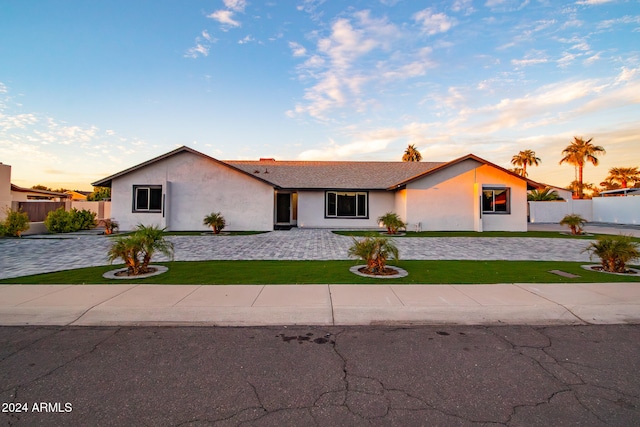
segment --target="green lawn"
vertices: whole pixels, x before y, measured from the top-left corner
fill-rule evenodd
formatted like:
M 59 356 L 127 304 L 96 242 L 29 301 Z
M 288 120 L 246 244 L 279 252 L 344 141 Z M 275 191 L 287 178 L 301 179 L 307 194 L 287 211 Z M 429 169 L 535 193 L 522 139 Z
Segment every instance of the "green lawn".
M 403 235 L 393 236 L 398 238 L 409 237 L 479 237 L 483 238 L 508 237 L 541 238 L 556 238 L 575 239 L 594 240 L 600 237 L 611 236 L 602 234 L 584 235 L 579 235 L 575 236 L 558 232 L 531 231 L 525 232 L 509 232 L 505 231 L 489 232 L 459 231 L 430 231 L 414 232 L 410 231 Z M 332 233 L 347 236 L 359 236 L 378 235 L 389 236 L 385 234 L 381 234 L 375 230 L 364 231 L 362 230 L 337 230 Z M 632 241 L 640 242 L 640 238 L 633 237 Z
M 119 284 L 123 283 L 150 284 L 386 284 L 390 283 L 407 284 L 465 284 L 474 283 L 481 284 L 504 283 L 562 283 L 612 282 L 627 281 L 640 282 L 640 277 L 617 276 L 583 270 L 580 266 L 586 263 L 535 261 L 413 261 L 390 263 L 406 269 L 410 276 L 400 279 L 373 279 L 360 277 L 349 272 L 349 267 L 359 263 L 355 261 L 210 261 L 157 263 L 169 266 L 169 272 L 151 278 L 129 281 L 109 280 L 102 278 L 102 273 L 122 266 L 110 266 L 94 267 L 9 279 L 0 280 L 0 284 Z M 569 279 L 547 272 L 550 270 L 560 270 L 582 276 L 576 279 Z

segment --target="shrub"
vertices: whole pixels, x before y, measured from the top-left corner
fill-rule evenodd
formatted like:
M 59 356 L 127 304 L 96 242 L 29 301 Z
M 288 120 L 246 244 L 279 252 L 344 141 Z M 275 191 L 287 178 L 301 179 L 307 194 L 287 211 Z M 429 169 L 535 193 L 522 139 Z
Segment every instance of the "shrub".
M 107 235 L 113 234 L 116 229 L 119 229 L 119 224 L 114 220 L 108 218 L 106 219 L 101 220 L 99 224 L 101 224 L 105 226 L 105 232 L 103 232 Z
M 384 272 L 388 258 L 392 257 L 397 260 L 399 259 L 399 253 L 397 248 L 387 237 L 380 237 L 368 236 L 361 240 L 353 238 L 354 244 L 350 247 L 348 252 L 349 256 L 358 258 L 366 262 L 366 269 L 368 273 L 373 274 Z
M 6 219 L 0 223 L 0 235 L 9 236 L 20 237 L 22 232 L 28 230 L 30 227 L 29 218 L 27 213 L 20 211 L 22 210 L 15 211 L 11 209 L 6 209 Z
M 624 273 L 626 270 L 626 264 L 632 260 L 640 258 L 640 251 L 637 244 L 633 242 L 631 236 L 620 235 L 615 237 L 611 236 L 600 237 L 596 242 L 592 242 L 584 251 L 589 252 L 590 256 L 595 255 L 601 259 L 602 268 L 606 271 L 611 272 Z
M 61 207 L 56 210 L 49 212 L 45 219 L 44 223 L 48 231 L 52 233 L 60 233 L 75 232 L 80 230 L 93 228 L 97 225 L 95 213 L 84 209 L 78 210 L 74 208 L 70 211 L 66 211 L 64 207 Z
M 388 212 L 378 218 L 378 222 L 383 224 L 387 229 L 388 234 L 396 234 L 400 228 L 406 228 L 406 223 L 401 220 L 398 214 L 392 212 Z
M 219 234 L 222 229 L 226 226 L 226 222 L 224 218 L 220 212 L 214 212 L 204 217 L 203 225 L 212 226 L 214 234 Z
M 156 226 L 150 226 L 138 225 L 137 229 L 132 235 L 120 237 L 115 240 L 108 252 L 108 260 L 112 263 L 117 259 L 122 259 L 127 267 L 129 275 L 134 275 L 149 273 L 149 264 L 153 255 L 158 251 L 173 258 L 174 247 L 172 243 L 164 239 L 164 230 Z
M 582 234 L 583 230 L 582 231 L 582 227 L 587 221 L 583 217 L 578 214 L 569 214 L 565 215 L 559 223 L 561 225 L 565 225 L 570 226 L 571 234 L 575 235 Z
M 44 223 L 48 231 L 52 233 L 65 233 L 70 232 L 77 231 L 74 227 L 73 216 L 71 212 L 67 212 L 63 206 L 57 209 L 48 213 L 46 219 L 45 217 Z
M 70 211 L 73 217 L 73 221 L 74 227 L 78 230 L 86 230 L 94 228 L 97 226 L 96 213 L 85 209 L 79 210 L 74 208 Z

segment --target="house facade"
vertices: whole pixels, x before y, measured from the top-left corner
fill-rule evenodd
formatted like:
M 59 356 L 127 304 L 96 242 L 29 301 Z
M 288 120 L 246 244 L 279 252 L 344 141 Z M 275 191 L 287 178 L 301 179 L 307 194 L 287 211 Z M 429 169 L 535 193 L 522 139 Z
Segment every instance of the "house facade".
M 137 224 L 154 224 L 173 231 L 207 230 L 202 219 L 211 212 L 221 212 L 227 222 L 227 231 L 253 230 L 262 231 L 291 227 L 322 228 L 380 228 L 376 218 L 388 212 L 396 212 L 409 224 L 408 229 L 419 228 L 423 230 L 527 231 L 527 189 L 538 188 L 538 184 L 473 155 L 465 156 L 450 162 L 311 162 L 262 159 L 255 161 L 221 161 L 187 147 L 182 147 L 173 151 L 95 182 L 94 186 L 111 186 L 111 217 L 118 221 L 122 230 L 134 229 Z

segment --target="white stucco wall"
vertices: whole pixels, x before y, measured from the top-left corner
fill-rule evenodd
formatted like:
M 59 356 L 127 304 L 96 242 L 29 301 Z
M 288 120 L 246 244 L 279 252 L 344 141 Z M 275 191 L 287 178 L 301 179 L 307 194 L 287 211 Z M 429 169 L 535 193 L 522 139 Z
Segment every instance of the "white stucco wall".
M 383 191 L 369 191 L 369 211 L 368 219 L 336 218 L 325 218 L 325 191 L 298 191 L 298 220 L 297 225 L 301 228 L 347 228 L 351 229 L 360 228 L 379 228 L 377 218 L 388 212 L 393 212 L 395 208 L 395 197 L 393 192 Z
M 526 182 L 500 170 L 477 162 L 471 159 L 449 167 L 408 184 L 406 188 L 406 221 L 412 224 L 420 222 L 423 230 L 457 231 L 474 230 L 478 228 L 479 209 L 474 192 L 474 187 L 477 182 L 479 188 L 486 187 L 510 187 L 510 214 L 482 214 L 481 231 L 527 231 L 527 221 Z
M 6 213 L 7 209 L 11 208 L 12 197 L 11 190 L 11 166 L 0 163 L 0 221 L 6 220 Z
M 121 231 L 131 230 L 139 223 L 147 225 L 155 224 L 173 231 L 210 230 L 202 224 L 204 216 L 212 212 L 221 212 L 227 223 L 225 230 L 232 231 L 252 230 L 259 231 L 273 230 L 274 200 L 274 191 L 272 186 L 209 159 L 187 152 L 183 152 L 159 161 L 113 180 L 112 189 L 111 217 L 119 222 Z M 165 196 L 164 213 L 132 213 L 133 185 L 161 185 Z
M 530 207 L 530 219 L 531 223 L 559 223 L 564 216 L 570 214 L 579 214 L 586 220 L 590 222 L 594 220 L 592 199 L 580 200 L 568 199 L 563 201 L 532 201 L 528 202 Z
M 640 224 L 640 196 L 629 196 L 625 197 L 599 197 L 592 199 L 593 207 L 593 221 L 626 224 Z

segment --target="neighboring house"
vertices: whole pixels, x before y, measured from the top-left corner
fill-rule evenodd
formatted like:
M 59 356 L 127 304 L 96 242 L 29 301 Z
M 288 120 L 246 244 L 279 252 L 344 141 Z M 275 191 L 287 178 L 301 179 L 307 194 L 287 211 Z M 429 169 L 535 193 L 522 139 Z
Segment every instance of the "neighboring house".
M 379 228 L 377 218 L 387 212 L 397 212 L 409 225 L 409 230 L 419 226 L 424 230 L 527 231 L 527 189 L 540 188 L 539 184 L 473 155 L 468 155 L 449 162 L 333 162 L 260 160 L 256 161 L 221 161 L 187 147 L 182 147 L 175 150 L 95 182 L 94 186 L 111 187 L 112 207 L 111 216 L 118 221 L 122 230 L 132 229 L 138 224 L 155 224 L 173 231 L 208 229 L 202 223 L 204 215 L 220 211 L 227 221 L 227 230 L 271 230 L 275 227 L 348 228 Z
M 70 190 L 63 192 L 69 196 L 71 200 L 76 201 L 86 201 L 88 196 L 92 193 L 87 191 Z
M 6 216 L 6 211 L 11 208 L 17 209 L 20 205 L 20 202 L 43 201 L 49 201 L 62 202 L 66 200 L 68 195 L 64 193 L 26 188 L 20 187 L 11 183 L 11 166 L 0 163 L 0 220 L 4 220 Z

